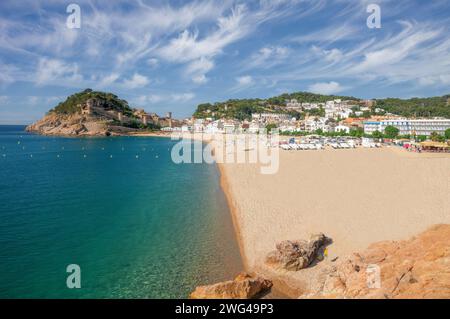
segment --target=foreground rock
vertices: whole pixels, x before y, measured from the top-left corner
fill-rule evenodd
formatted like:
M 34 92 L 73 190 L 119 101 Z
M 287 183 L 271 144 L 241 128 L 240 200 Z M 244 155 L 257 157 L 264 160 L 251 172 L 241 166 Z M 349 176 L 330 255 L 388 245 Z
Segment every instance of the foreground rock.
M 327 244 L 329 244 L 331 240 L 321 233 L 320 234 L 312 235 L 309 241 L 302 240 L 296 241 L 284 241 L 276 245 L 277 250 L 274 251 L 268 254 L 266 258 L 266 264 L 276 268 L 280 268 L 291 271 L 297 271 L 306 268 L 319 258 L 323 256 L 323 252 Z
M 191 299 L 250 299 L 255 298 L 270 290 L 272 286 L 272 282 L 259 277 L 254 277 L 243 272 L 232 281 L 228 281 L 207 286 L 201 286 L 196 288 L 194 292 L 190 296 Z
M 334 266 L 327 268 L 321 290 L 301 296 L 308 298 L 415 298 L 419 299 L 426 298 L 450 298 L 450 225 L 438 225 L 409 240 L 403 241 L 389 241 L 373 244 L 364 252 L 355 254 L 338 262 Z

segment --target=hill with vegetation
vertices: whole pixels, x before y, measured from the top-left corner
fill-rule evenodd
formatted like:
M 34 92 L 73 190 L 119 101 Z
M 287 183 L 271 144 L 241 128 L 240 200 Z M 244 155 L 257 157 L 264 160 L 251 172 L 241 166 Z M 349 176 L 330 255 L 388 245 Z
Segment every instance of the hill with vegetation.
M 376 102 L 377 107 L 384 109 L 387 112 L 406 117 L 422 117 L 426 118 L 435 117 L 441 117 L 450 118 L 450 95 L 438 97 L 420 98 L 402 99 L 395 98 L 377 99 Z
M 119 98 L 115 94 L 103 92 L 95 91 L 87 89 L 81 92 L 76 93 L 68 97 L 65 101 L 60 103 L 54 108 L 49 112 L 52 113 L 67 115 L 81 113 L 81 105 L 83 105 L 90 99 L 95 99 L 99 101 L 101 105 L 103 105 L 106 110 L 112 110 L 116 111 L 121 112 L 125 115 L 132 115 L 133 112 L 129 105 L 127 101 Z
M 243 120 L 250 119 L 252 113 L 281 113 L 293 115 L 293 117 L 302 118 L 304 113 L 291 110 L 286 107 L 286 100 L 290 100 L 294 99 L 301 103 L 324 103 L 331 100 L 340 99 L 346 101 L 352 101 L 356 104 L 360 103 L 362 99 L 350 96 L 326 95 L 317 94 L 306 92 L 297 92 L 289 94 L 284 94 L 266 99 L 232 99 L 224 102 L 208 103 L 199 104 L 193 115 L 196 118 L 222 118 Z M 385 112 L 407 117 L 422 117 L 426 118 L 439 117 L 450 118 L 450 94 L 440 97 L 401 99 L 395 98 L 378 99 L 374 100 L 376 107 L 385 110 Z M 321 116 L 323 112 L 319 110 L 309 110 L 308 114 Z
M 45 135 L 72 136 L 101 136 L 120 135 L 127 134 L 138 131 L 151 131 L 160 129 L 159 118 L 146 118 L 146 123 L 144 123 L 141 117 L 143 111 L 137 110 L 130 107 L 128 102 L 111 93 L 101 92 L 87 89 L 83 91 L 72 95 L 52 109 L 40 120 L 28 126 L 27 131 Z
M 317 94 L 306 92 L 297 92 L 289 94 L 284 94 L 266 99 L 261 99 L 257 98 L 253 99 L 233 99 L 223 102 L 217 102 L 213 104 L 209 103 L 199 104 L 193 116 L 196 118 L 205 118 L 209 117 L 220 118 L 230 118 L 242 120 L 251 118 L 251 113 L 281 113 L 290 114 L 293 116 L 299 116 L 298 112 L 286 109 L 286 100 L 296 99 L 300 103 L 311 103 L 315 102 L 320 103 L 324 103 L 327 101 L 337 99 L 359 101 L 357 98 L 346 96 L 324 95 Z
M 308 92 L 295 92 L 290 94 L 286 93 L 275 97 L 273 97 L 266 100 L 271 104 L 284 105 L 285 101 L 295 99 L 300 103 L 324 103 L 331 100 L 342 99 L 340 100 L 353 101 L 357 102 L 361 99 L 350 96 L 328 95 L 317 94 Z

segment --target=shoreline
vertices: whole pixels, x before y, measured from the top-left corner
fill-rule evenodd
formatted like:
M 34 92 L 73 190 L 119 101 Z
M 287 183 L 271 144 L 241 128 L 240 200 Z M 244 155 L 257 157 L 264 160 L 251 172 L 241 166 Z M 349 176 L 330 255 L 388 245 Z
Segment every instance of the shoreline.
M 249 261 L 246 254 L 244 246 L 244 239 L 243 237 L 239 219 L 239 212 L 234 202 L 233 196 L 231 192 L 227 177 L 222 163 L 216 163 L 220 174 L 220 186 L 225 195 L 230 213 L 235 233 L 235 238 L 238 244 L 241 258 L 244 267 L 243 271 L 254 275 L 255 274 L 260 275 L 271 280 L 273 284 L 273 286 L 270 292 L 267 296 L 269 299 L 273 296 L 283 299 L 296 299 L 300 293 L 301 288 L 290 285 L 283 276 L 277 276 L 269 273 L 260 268 L 252 269 L 249 265 Z
M 244 271 L 249 271 L 249 265 L 248 260 L 246 256 L 244 246 L 243 247 L 244 242 L 240 225 L 238 219 L 238 215 L 237 208 L 233 201 L 233 197 L 232 196 L 224 169 L 221 163 L 216 163 L 220 174 L 220 186 L 225 195 L 228 205 L 235 233 L 235 235 L 239 248 L 242 261 L 244 267 Z
M 124 137 L 155 137 L 170 138 L 172 134 L 168 133 L 162 133 L 150 132 L 146 133 L 144 132 L 140 132 L 125 134 L 112 133 L 111 135 L 97 134 L 82 134 L 78 135 L 72 134 L 47 134 L 35 131 L 30 131 L 24 130 L 23 132 L 29 134 L 50 137 L 73 138 L 101 138 Z
M 243 238 L 239 220 L 239 214 L 238 209 L 234 203 L 230 188 L 224 168 L 222 163 L 216 163 L 220 174 L 220 186 L 225 195 L 233 224 L 235 238 L 238 244 L 242 263 L 244 269 L 241 271 L 254 275 L 261 275 L 265 278 L 269 277 L 273 284 L 271 291 L 262 299 L 294 299 L 298 294 L 298 288 L 290 286 L 282 279 L 271 276 L 267 276 L 265 272 L 258 269 L 253 269 L 249 266 L 249 262 L 244 249 L 244 240 Z

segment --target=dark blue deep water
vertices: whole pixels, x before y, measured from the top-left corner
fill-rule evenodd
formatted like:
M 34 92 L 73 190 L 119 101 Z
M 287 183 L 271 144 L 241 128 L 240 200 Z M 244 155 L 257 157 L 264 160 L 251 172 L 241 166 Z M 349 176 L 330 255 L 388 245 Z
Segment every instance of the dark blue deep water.
M 170 151 L 175 142 L 164 138 L 122 137 L 106 138 L 70 138 L 46 137 L 24 133 L 23 126 L 0 126 L 0 298 L 185 298 L 198 285 L 232 278 L 241 268 L 240 257 L 227 204 L 219 183 L 219 174 L 215 165 L 193 164 L 175 165 L 171 160 Z M 66 285 L 66 266 L 77 263 L 81 269 L 81 289 L 68 289 Z

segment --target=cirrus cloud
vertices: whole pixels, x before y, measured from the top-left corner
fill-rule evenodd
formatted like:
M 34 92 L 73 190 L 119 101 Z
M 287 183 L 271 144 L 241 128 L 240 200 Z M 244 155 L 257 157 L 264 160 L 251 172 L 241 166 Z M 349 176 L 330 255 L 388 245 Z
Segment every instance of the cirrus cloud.
M 123 86 L 128 89 L 133 89 L 140 88 L 144 87 L 150 83 L 149 79 L 145 76 L 138 73 L 134 73 L 132 77 L 123 81 Z
M 342 87 L 338 82 L 332 81 L 330 82 L 323 82 L 315 83 L 309 86 L 308 90 L 313 93 L 322 94 L 326 95 L 338 93 L 346 89 L 346 88 Z

